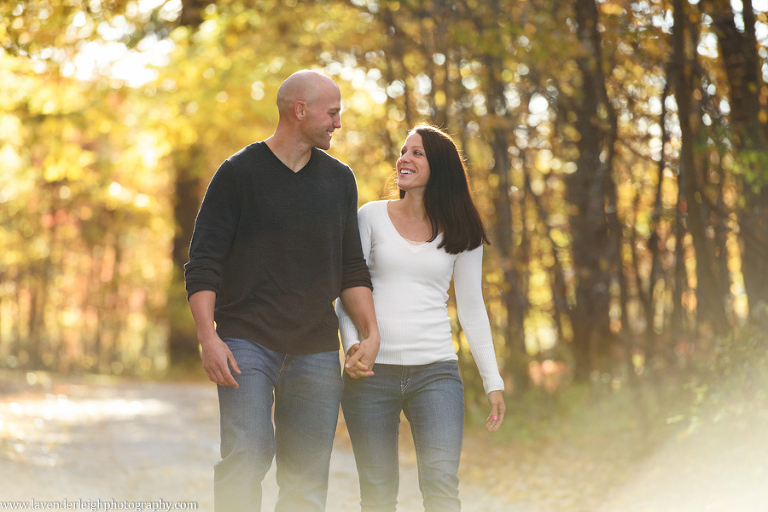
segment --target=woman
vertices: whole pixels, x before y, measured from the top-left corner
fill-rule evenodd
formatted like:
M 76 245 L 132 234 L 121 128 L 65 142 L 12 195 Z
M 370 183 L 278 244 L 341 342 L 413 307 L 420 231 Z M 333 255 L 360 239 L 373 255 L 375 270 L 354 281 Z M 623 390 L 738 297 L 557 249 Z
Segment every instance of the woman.
M 400 200 L 367 203 L 358 212 L 364 254 L 372 276 L 374 304 L 382 340 L 373 372 L 347 368 L 342 406 L 353 447 L 360 479 L 362 511 L 396 511 L 398 487 L 398 435 L 401 410 L 411 425 L 416 451 L 420 487 L 426 511 L 448 512 L 460 509 L 457 474 L 460 460 L 464 417 L 463 390 L 447 312 L 448 288 L 453 277 L 459 317 L 481 376 L 492 409 L 486 424 L 488 431 L 496 431 L 504 420 L 503 382 L 499 374 L 481 288 L 482 244 L 488 241 L 479 215 L 472 201 L 464 165 L 454 142 L 447 134 L 432 126 L 418 125 L 407 137 L 397 163 L 397 183 L 400 190 Z M 358 336 L 354 326 L 337 300 L 342 340 L 348 358 L 356 352 Z

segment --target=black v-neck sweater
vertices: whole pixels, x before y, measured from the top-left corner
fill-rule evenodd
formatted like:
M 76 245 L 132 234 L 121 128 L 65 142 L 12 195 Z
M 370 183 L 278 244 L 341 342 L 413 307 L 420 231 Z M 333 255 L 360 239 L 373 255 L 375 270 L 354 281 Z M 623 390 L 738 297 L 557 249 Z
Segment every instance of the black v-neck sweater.
M 313 149 L 309 162 L 299 172 L 294 172 L 280 161 L 263 141 L 248 146 L 225 161 L 212 178 L 198 214 L 190 247 L 190 260 L 185 267 L 185 278 L 188 297 L 199 291 L 210 290 L 217 294 L 215 314 L 218 335 L 223 338 L 242 338 L 258 343 L 272 350 L 288 354 L 308 354 L 339 349 L 338 322 L 332 303 L 344 289 L 359 286 L 371 287 L 371 280 L 362 252 L 357 220 L 357 190 L 355 178 L 349 167 L 319 149 Z

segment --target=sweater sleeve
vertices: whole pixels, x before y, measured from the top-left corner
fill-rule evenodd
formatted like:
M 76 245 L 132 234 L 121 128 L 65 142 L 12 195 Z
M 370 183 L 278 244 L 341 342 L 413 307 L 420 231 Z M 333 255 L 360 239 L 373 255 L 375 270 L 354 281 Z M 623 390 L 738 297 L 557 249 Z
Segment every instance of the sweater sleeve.
M 490 325 L 482 294 L 482 260 L 483 248 L 481 244 L 478 248 L 460 253 L 457 257 L 454 266 L 454 283 L 459 321 L 466 335 L 473 356 L 484 384 L 486 394 L 492 391 L 504 389 L 504 384 L 499 372 L 495 354 Z
M 349 171 L 351 178 L 349 191 L 347 195 L 348 199 L 342 245 L 342 278 L 341 291 L 352 287 L 365 286 L 372 289 L 370 275 L 362 249 L 358 223 L 357 206 L 358 197 L 356 181 L 351 170 Z
M 344 354 L 346 354 L 353 345 L 359 342 L 359 336 L 356 327 L 344 309 L 341 300 L 337 298 L 336 305 L 336 310 L 339 321 L 339 327 Z M 371 228 L 367 214 L 369 209 L 364 205 L 358 212 L 356 224 L 359 224 L 359 237 L 365 262 L 369 261 L 371 245 Z
M 216 172 L 209 184 L 196 219 L 189 252 L 189 261 L 185 266 L 185 281 L 188 298 L 198 291 L 209 290 L 219 294 L 222 286 L 222 264 L 234 238 L 239 220 L 242 199 L 239 193 L 233 166 L 229 161 L 225 161 Z

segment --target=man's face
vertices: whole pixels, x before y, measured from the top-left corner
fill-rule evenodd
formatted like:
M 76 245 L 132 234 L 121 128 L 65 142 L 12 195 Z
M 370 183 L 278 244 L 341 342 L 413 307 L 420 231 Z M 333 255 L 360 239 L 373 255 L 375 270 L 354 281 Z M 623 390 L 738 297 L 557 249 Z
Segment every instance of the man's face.
M 306 138 L 312 146 L 325 150 L 330 149 L 332 134 L 336 129 L 341 129 L 340 113 L 341 115 L 341 100 L 340 91 L 334 86 L 325 86 L 322 90 L 318 92 L 316 97 L 307 102 L 307 116 L 305 119 L 303 131 Z

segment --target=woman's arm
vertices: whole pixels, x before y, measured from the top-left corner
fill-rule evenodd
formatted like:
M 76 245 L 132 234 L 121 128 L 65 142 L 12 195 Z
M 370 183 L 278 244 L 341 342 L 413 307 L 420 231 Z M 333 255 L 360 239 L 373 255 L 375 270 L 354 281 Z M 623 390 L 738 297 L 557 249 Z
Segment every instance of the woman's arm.
M 502 392 L 504 384 L 499 372 L 494 349 L 490 325 L 482 293 L 482 253 L 483 249 L 482 245 L 470 251 L 465 251 L 459 254 L 454 265 L 454 283 L 459 321 L 463 329 L 484 384 L 484 388 L 492 408 L 486 424 L 488 431 L 496 431 L 503 421 L 506 407 L 505 406 Z
M 466 335 L 472 353 L 484 383 L 486 393 L 496 390 L 503 390 L 504 385 L 499 372 L 494 349 L 490 325 L 482 293 L 482 246 L 470 251 L 465 251 L 459 254 L 454 265 L 454 283 L 459 321 Z

